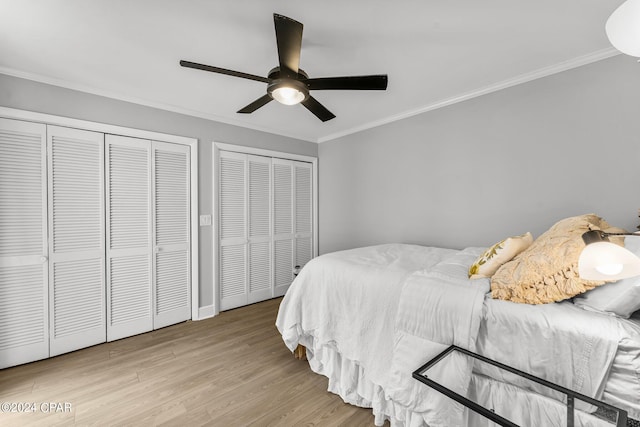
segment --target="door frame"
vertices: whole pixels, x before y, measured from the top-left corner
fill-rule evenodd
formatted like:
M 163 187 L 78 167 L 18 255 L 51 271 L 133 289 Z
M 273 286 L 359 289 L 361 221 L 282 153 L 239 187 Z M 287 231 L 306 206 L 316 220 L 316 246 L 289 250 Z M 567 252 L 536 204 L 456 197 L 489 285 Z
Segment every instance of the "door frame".
M 198 239 L 199 226 L 198 201 L 198 140 L 193 138 L 119 126 L 78 119 L 5 107 L 0 106 L 0 117 L 41 123 L 47 125 L 54 125 L 111 134 L 190 146 L 190 163 L 191 172 L 190 176 L 191 228 L 191 312 L 192 320 L 199 320 L 199 255 L 198 250 L 199 246 Z
M 312 238 L 313 242 L 312 249 L 312 256 L 317 257 L 319 252 L 318 235 L 318 158 L 309 156 L 251 147 L 213 141 L 212 160 L 212 193 L 213 208 L 212 212 L 213 270 L 213 289 L 214 315 L 217 315 L 220 311 L 219 278 L 219 265 L 218 236 L 219 220 L 218 222 L 219 208 L 218 204 L 219 196 L 217 178 L 218 170 L 219 154 L 221 150 L 253 155 L 284 159 L 311 163 L 312 167 L 312 225 Z

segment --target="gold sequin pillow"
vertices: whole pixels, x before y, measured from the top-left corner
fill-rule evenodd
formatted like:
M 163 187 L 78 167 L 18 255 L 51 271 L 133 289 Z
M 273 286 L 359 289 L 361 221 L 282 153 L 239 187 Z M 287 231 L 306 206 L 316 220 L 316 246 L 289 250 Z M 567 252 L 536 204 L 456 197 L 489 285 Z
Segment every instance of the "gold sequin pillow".
M 532 245 L 513 259 L 501 266 L 491 279 L 491 292 L 493 298 L 528 304 L 543 304 L 567 299 L 603 284 L 603 281 L 588 281 L 579 277 L 577 265 L 579 256 L 584 246 L 581 236 L 585 232 L 591 230 L 607 230 L 611 228 L 605 220 L 593 214 L 587 214 L 561 220 L 535 240 Z
M 489 248 L 470 266 L 468 274 L 470 279 L 489 278 L 504 264 L 526 249 L 532 244 L 533 240 L 532 234 L 528 232 L 522 235 L 510 237 L 499 242 Z

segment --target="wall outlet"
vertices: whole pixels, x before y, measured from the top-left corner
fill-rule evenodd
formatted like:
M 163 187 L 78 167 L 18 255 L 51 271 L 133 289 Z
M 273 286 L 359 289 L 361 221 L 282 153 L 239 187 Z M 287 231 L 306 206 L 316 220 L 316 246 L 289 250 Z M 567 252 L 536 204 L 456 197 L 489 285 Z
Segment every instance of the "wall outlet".
M 210 226 L 212 218 L 211 215 L 200 215 L 200 226 Z

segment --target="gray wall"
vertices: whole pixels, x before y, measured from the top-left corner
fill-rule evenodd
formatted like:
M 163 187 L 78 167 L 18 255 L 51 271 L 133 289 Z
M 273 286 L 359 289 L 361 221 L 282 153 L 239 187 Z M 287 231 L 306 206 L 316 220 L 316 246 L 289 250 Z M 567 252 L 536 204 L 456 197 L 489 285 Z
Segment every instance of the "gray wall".
M 536 237 L 562 217 L 594 212 L 615 225 L 632 230 L 639 224 L 640 190 L 640 67 L 633 58 L 622 55 L 342 138 L 319 144 L 320 253 L 386 242 L 402 242 L 458 248 L 469 246 L 487 246 L 507 236 L 531 231 Z
M 197 138 L 199 142 L 199 214 L 212 213 L 212 141 L 255 147 L 319 157 L 320 253 L 385 242 L 405 242 L 448 247 L 487 246 L 509 235 L 530 231 L 537 236 L 562 217 L 594 211 L 613 224 L 633 230 L 639 223 L 640 193 L 640 67 L 633 58 L 622 55 L 319 145 L 133 104 L 12 77 L 0 74 L 0 105 L 8 107 Z M 200 228 L 200 306 L 213 303 L 212 242 L 210 226 Z
M 102 123 L 196 138 L 199 140 L 198 156 L 199 214 L 212 214 L 212 141 L 255 147 L 310 156 L 317 156 L 318 148 L 317 144 L 179 114 L 44 84 L 0 74 L 0 105 L 8 107 Z M 200 306 L 204 307 L 213 304 L 213 244 L 211 227 L 200 227 L 199 236 L 199 260 Z

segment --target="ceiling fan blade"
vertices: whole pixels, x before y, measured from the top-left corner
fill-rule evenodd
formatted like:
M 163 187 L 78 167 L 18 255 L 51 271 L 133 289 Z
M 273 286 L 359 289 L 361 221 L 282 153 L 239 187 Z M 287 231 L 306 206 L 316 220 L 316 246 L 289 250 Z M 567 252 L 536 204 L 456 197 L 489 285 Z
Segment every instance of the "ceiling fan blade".
M 333 77 L 321 78 L 313 78 L 302 81 L 307 85 L 309 90 L 386 90 L 388 81 L 387 75 L 370 75 L 366 76 Z
M 325 122 L 332 119 L 337 117 L 327 109 L 320 103 L 316 99 L 311 96 L 309 96 L 306 100 L 301 102 L 302 106 L 303 105 L 316 116 L 322 121 Z
M 184 67 L 202 70 L 222 74 L 253 80 L 266 83 L 271 82 L 268 78 L 250 74 L 217 67 L 181 60 L 180 65 Z
M 303 28 L 303 24 L 285 16 L 274 13 L 274 21 L 281 76 L 291 78 L 297 78 L 298 74 L 301 46 Z
M 248 114 L 253 112 L 270 102 L 272 99 L 270 95 L 267 94 L 251 103 L 240 110 L 236 113 L 243 113 Z

